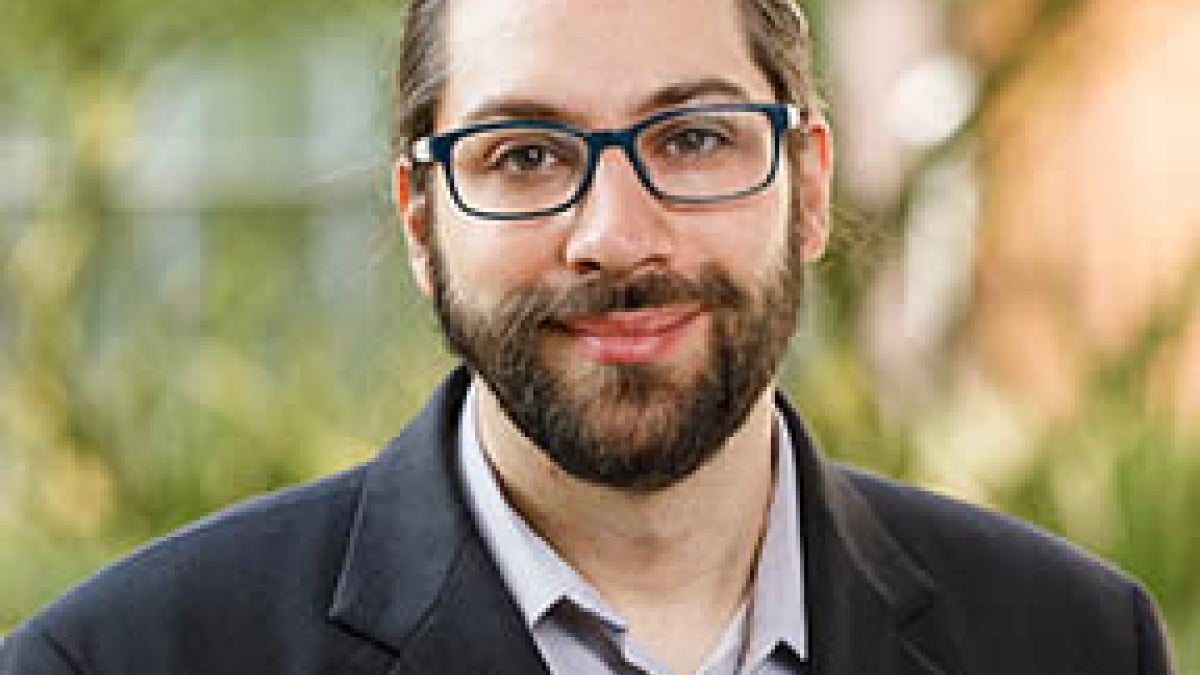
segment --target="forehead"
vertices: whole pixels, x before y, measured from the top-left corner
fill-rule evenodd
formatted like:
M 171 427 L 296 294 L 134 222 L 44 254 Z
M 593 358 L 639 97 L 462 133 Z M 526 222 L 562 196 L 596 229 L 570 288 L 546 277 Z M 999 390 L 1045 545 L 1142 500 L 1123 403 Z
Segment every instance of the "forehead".
M 722 80 L 742 89 L 753 100 L 771 100 L 770 82 L 754 62 L 745 39 L 737 0 L 450 0 L 443 25 L 447 76 L 437 116 L 439 129 L 461 121 L 482 104 L 505 99 L 532 101 L 565 110 L 596 125 L 622 123 L 653 95 L 663 89 L 690 82 Z

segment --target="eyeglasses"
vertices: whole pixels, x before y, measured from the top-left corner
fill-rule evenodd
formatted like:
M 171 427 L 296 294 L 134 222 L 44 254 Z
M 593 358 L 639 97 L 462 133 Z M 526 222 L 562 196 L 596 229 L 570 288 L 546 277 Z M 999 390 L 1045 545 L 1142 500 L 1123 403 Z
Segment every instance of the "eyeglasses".
M 759 192 L 771 184 L 778 170 L 781 140 L 786 130 L 800 128 L 807 124 L 808 111 L 786 103 L 720 103 L 668 109 L 651 115 L 624 129 L 587 131 L 554 120 L 530 119 L 502 120 L 479 123 L 417 140 L 411 148 L 414 163 L 442 165 L 452 199 L 465 214 L 491 220 L 520 220 L 554 215 L 572 208 L 588 191 L 602 152 L 610 146 L 622 149 L 645 188 L 660 201 L 681 204 L 713 204 L 737 199 Z

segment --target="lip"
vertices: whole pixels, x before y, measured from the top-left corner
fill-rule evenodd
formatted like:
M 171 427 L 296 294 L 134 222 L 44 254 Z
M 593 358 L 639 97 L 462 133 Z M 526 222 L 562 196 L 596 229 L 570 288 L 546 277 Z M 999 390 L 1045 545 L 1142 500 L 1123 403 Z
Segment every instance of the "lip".
M 701 307 L 693 306 L 669 306 L 637 310 L 573 316 L 559 323 L 564 332 L 573 339 L 586 357 L 599 363 L 610 364 L 648 363 L 661 360 L 669 355 L 684 336 L 688 334 L 702 313 Z

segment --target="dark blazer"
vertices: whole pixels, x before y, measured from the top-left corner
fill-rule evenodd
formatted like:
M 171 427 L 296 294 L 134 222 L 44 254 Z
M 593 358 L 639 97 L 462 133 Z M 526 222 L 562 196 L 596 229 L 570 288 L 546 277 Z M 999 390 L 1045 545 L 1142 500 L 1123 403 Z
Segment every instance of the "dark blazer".
M 459 369 L 439 388 L 426 408 L 377 458 L 361 467 L 233 507 L 153 543 L 93 576 L 24 624 L 0 648 L 0 673 L 7 675 L 468 675 L 539 675 L 547 671 L 467 511 L 453 465 L 458 415 L 469 376 Z M 780 399 L 797 446 L 811 639 L 811 672 L 821 675 L 1108 675 L 1157 674 L 1170 672 L 1158 619 L 1144 592 L 1124 575 L 1062 541 L 1008 518 L 821 460 L 791 409 Z

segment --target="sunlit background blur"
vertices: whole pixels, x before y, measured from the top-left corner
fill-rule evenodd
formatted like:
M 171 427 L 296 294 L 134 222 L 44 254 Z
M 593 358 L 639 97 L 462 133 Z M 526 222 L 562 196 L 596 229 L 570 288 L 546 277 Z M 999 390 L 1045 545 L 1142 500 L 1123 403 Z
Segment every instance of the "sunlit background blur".
M 388 68 L 395 55 L 402 0 L 206 0 L 188 4 L 142 0 L 1 0 L 0 5 L 0 634 L 83 575 L 155 535 L 240 498 L 350 465 L 367 457 L 403 424 L 450 365 L 427 305 L 413 289 L 386 202 Z M 1183 673 L 1200 673 L 1200 121 L 1200 4 L 1167 0 L 831 0 L 804 4 L 816 27 L 822 86 L 836 131 L 838 166 L 837 244 L 815 273 L 807 313 L 783 379 L 830 454 L 1035 521 L 1101 554 L 1144 580 L 1164 609 Z

